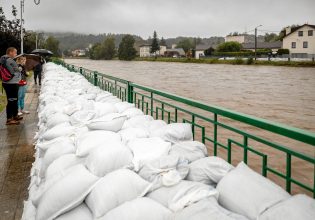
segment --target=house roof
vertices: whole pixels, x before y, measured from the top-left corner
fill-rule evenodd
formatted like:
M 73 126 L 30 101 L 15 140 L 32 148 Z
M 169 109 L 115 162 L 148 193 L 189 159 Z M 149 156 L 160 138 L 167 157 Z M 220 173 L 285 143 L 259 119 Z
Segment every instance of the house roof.
M 181 55 L 185 55 L 185 50 L 184 52 L 183 48 L 176 48 L 172 49 L 167 49 L 166 52 L 178 52 L 180 56 Z
M 274 42 L 257 42 L 257 48 L 260 49 L 274 49 L 281 48 L 282 46 L 282 42 L 280 41 L 276 41 Z M 243 49 L 253 49 L 255 48 L 255 44 L 253 43 L 243 43 L 242 45 Z
M 291 28 L 291 32 L 290 33 L 285 35 L 284 38 L 299 30 L 301 28 L 305 26 L 307 26 L 311 27 L 315 29 L 315 25 L 306 24 L 296 27 Z
M 198 44 L 197 46 L 196 44 L 196 50 L 202 50 L 203 51 L 208 49 L 213 46 L 209 45 Z

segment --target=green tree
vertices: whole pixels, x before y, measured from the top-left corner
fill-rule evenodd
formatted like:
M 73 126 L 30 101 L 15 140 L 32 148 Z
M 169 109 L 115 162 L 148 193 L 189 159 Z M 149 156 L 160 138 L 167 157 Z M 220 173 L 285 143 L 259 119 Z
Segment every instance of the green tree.
M 116 50 L 115 52 L 115 39 L 112 37 L 106 37 L 103 43 L 101 48 L 103 57 L 100 58 L 104 58 L 106 60 L 110 60 L 114 58 Z
M 156 31 L 154 31 L 153 36 L 152 42 L 151 45 L 150 53 L 155 54 L 156 54 L 156 52 L 160 50 L 160 48 L 158 40 Z
M 132 36 L 128 34 L 123 37 L 121 43 L 119 44 L 118 55 L 118 56 L 120 60 L 131 60 L 135 58 L 136 56 L 137 51 L 136 50 L 134 47 L 135 40 Z
M 95 43 L 97 44 L 94 44 L 90 50 L 89 55 L 91 59 L 100 59 L 100 58 L 102 55 L 102 45 L 99 43 Z
M 271 34 L 267 33 L 266 33 L 264 37 L 265 42 L 273 42 L 278 40 L 279 38 L 279 36 L 278 35 L 274 33 L 269 33 Z
M 59 45 L 59 41 L 55 38 L 53 36 L 49 36 L 46 40 L 44 46 L 44 48 L 51 51 L 52 53 L 53 51 L 54 56 L 60 56 Z
M 186 53 L 191 49 L 195 48 L 194 47 L 194 44 L 190 39 L 186 38 L 178 42 L 176 48 L 183 48 L 183 49 L 185 52 Z
M 241 50 L 242 48 L 241 44 L 240 43 L 231 41 L 232 42 L 226 42 L 219 45 L 218 44 L 217 51 L 220 52 L 237 52 Z

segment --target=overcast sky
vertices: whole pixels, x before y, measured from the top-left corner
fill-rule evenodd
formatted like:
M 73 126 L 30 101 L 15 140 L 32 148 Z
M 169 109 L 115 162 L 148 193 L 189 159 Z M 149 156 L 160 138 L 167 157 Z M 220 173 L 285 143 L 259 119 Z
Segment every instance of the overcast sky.
M 40 5 L 35 5 L 33 0 L 25 0 L 25 27 L 30 30 L 58 31 L 62 32 L 67 31 L 82 33 L 129 33 L 139 35 L 146 38 L 152 34 L 153 30 L 157 31 L 159 36 L 169 37 L 184 36 L 208 37 L 213 36 L 224 36 L 229 33 L 235 31 L 239 32 L 250 31 L 260 24 L 263 25 L 260 29 L 260 34 L 264 34 L 265 31 L 279 31 L 282 27 L 293 24 L 305 24 L 303 23 L 315 24 L 315 0 L 40 0 Z M 8 18 L 12 3 L 18 7 L 20 0 L 0 0 L 0 3 Z

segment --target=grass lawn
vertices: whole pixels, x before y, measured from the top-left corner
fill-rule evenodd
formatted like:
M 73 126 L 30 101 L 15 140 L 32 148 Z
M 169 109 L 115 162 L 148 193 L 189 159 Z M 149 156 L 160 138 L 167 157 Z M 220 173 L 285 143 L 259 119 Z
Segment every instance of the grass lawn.
M 2 112 L 6 105 L 6 98 L 5 93 L 2 87 L 2 81 L 0 84 L 0 112 Z

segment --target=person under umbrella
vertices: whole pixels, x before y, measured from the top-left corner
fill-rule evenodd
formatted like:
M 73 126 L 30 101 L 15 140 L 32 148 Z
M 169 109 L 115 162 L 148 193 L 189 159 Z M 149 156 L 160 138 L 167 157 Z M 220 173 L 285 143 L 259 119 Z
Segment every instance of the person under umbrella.
M 37 79 L 38 77 L 39 85 L 41 85 L 41 78 L 42 70 L 42 66 L 44 62 L 42 59 L 34 68 L 33 70 L 34 72 L 34 81 L 37 86 Z

